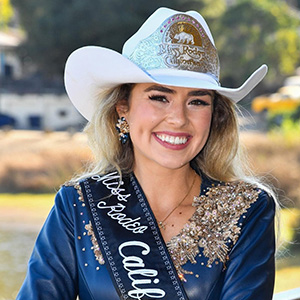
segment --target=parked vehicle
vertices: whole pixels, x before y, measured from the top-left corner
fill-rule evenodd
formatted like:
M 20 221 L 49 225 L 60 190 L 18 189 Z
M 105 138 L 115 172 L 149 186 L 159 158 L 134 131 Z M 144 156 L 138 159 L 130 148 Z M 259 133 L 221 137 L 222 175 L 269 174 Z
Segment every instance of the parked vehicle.
M 300 76 L 298 81 L 299 85 L 296 85 L 295 77 L 298 79 L 299 76 L 288 77 L 285 83 L 294 83 L 294 85 L 287 85 L 280 88 L 276 93 L 263 95 L 257 97 L 253 99 L 252 104 L 252 110 L 257 113 L 260 113 L 266 111 L 270 113 L 275 114 L 292 113 L 300 107 Z
M 285 80 L 283 85 L 286 86 L 300 86 L 300 76 L 289 76 L 291 77 L 287 77 Z

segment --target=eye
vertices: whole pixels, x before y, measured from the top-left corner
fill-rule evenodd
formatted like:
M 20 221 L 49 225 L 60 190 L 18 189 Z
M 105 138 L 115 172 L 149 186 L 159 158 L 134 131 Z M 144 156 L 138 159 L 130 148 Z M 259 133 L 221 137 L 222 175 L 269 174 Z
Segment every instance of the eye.
M 190 100 L 189 105 L 202 106 L 207 106 L 211 105 L 210 102 L 200 99 L 195 99 L 191 101 Z
M 149 99 L 153 101 L 164 102 L 168 102 L 167 98 L 163 95 L 153 95 L 149 96 Z

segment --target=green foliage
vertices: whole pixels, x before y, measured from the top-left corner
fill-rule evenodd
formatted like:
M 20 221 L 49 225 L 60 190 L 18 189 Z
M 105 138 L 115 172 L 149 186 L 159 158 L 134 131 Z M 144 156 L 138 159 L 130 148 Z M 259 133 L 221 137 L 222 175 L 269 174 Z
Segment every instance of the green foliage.
M 300 210 L 296 208 L 288 208 L 290 209 L 285 208 L 287 209 L 282 209 L 280 212 L 280 235 L 279 233 L 280 238 L 279 245 L 284 247 L 288 247 L 291 243 L 295 242 L 296 228 L 299 226 L 300 222 Z
M 9 23 L 13 15 L 13 11 L 12 7 L 10 3 L 10 0 L 0 0 L 0 29 L 2 29 L 6 27 Z
M 269 133 L 270 137 L 274 139 L 275 139 L 279 138 L 284 140 L 285 144 L 288 146 L 300 145 L 300 119 L 296 120 L 297 119 L 293 119 L 293 115 L 291 114 L 286 114 L 281 116 L 282 121 L 280 125 L 276 126 L 273 124 L 272 128 Z M 274 115 L 271 119 L 272 120 L 278 116 Z M 272 121 L 269 122 L 272 124 Z
M 208 22 L 213 19 L 219 18 L 225 12 L 226 8 L 226 1 L 224 0 L 210 1 L 212 0 L 202 0 L 202 7 L 199 11 L 205 18 Z
M 275 291 L 276 293 L 291 289 L 297 288 L 299 285 L 300 268 L 299 259 L 300 252 L 299 243 L 299 236 L 300 214 L 300 210 L 295 208 L 291 208 L 289 209 L 284 209 L 280 211 L 280 239 L 278 245 L 280 246 L 277 252 L 276 269 Z
M 16 207 L 25 211 L 28 210 L 32 210 L 30 211 L 37 214 L 36 218 L 37 217 L 42 215 L 46 216 L 50 209 L 54 203 L 55 194 L 28 194 L 24 193 L 14 194 L 8 194 L 0 193 L 0 206 L 3 211 L 5 210 L 12 209 L 12 210 Z
M 27 33 L 28 38 L 22 52 L 25 56 L 29 56 L 41 69 L 50 74 L 62 74 L 66 59 L 73 50 L 85 45 L 97 45 L 110 48 L 120 52 L 123 44 L 139 27 L 154 10 L 162 6 L 184 11 L 193 9 L 201 12 L 208 22 L 212 30 L 219 52 L 221 63 L 221 77 L 223 85 L 236 86 L 240 84 L 261 64 L 267 63 L 270 68 L 267 83 L 278 81 L 287 74 L 292 74 L 299 63 L 300 42 L 298 30 L 300 24 L 299 17 L 283 0 L 235 0 L 232 5 L 227 5 L 225 0 L 147 0 L 63 0 L 11 0 L 19 13 L 22 25 Z
M 32 58 L 39 67 L 49 73 L 58 73 L 62 74 L 66 59 L 72 51 L 82 46 L 89 45 L 96 45 L 110 48 L 120 52 L 123 44 L 139 27 L 150 14 L 156 9 L 161 6 L 171 7 L 178 10 L 195 9 L 203 9 L 202 1 L 190 0 L 165 0 L 161 1 L 155 0 L 150 1 L 142 0 L 88 0 L 84 1 L 80 0 L 25 0 L 12 0 L 13 5 L 18 9 L 23 26 L 29 38 L 24 46 L 24 52 Z M 215 2 L 223 2 L 223 0 L 219 0 Z
M 266 79 L 268 84 L 276 79 L 280 81 L 281 77 L 293 73 L 299 62 L 300 40 L 298 32 L 298 28 L 300 24 L 299 18 L 291 8 L 283 0 L 237 0 L 235 5 L 230 6 L 218 21 L 216 28 L 216 38 L 220 56 L 223 82 L 229 85 L 236 84 L 241 84 L 244 79 L 252 73 L 254 69 L 264 63 L 268 65 L 270 69 L 269 73 Z M 234 72 L 232 71 L 234 66 Z

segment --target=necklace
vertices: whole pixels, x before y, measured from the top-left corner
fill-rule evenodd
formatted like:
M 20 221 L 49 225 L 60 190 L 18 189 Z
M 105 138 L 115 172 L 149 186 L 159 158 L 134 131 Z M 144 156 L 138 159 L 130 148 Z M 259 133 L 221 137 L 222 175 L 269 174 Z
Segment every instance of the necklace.
M 164 229 L 164 231 L 166 226 L 165 222 L 170 216 L 183 202 L 187 197 L 192 189 L 194 185 L 196 177 L 196 171 L 194 177 L 193 182 L 188 191 L 184 197 L 170 212 L 162 221 L 158 221 L 158 226 L 160 229 Z

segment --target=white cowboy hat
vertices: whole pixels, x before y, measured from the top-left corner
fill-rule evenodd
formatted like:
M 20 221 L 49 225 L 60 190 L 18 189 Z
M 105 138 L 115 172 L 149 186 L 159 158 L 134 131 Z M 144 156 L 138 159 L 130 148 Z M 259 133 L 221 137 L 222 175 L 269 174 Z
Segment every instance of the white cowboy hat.
M 100 92 L 104 89 L 111 88 L 123 83 L 154 83 L 165 85 L 214 90 L 236 102 L 240 101 L 244 97 L 263 79 L 267 72 L 267 66 L 263 65 L 252 74 L 240 88 L 230 88 L 222 87 L 219 83 L 219 61 L 213 38 L 205 19 L 196 11 L 180 12 L 166 8 L 160 8 L 152 14 L 135 34 L 124 43 L 122 54 L 106 48 L 94 46 L 83 47 L 73 52 L 67 60 L 65 70 L 65 86 L 69 97 L 77 109 L 87 120 L 91 120 L 94 110 L 95 101 Z

